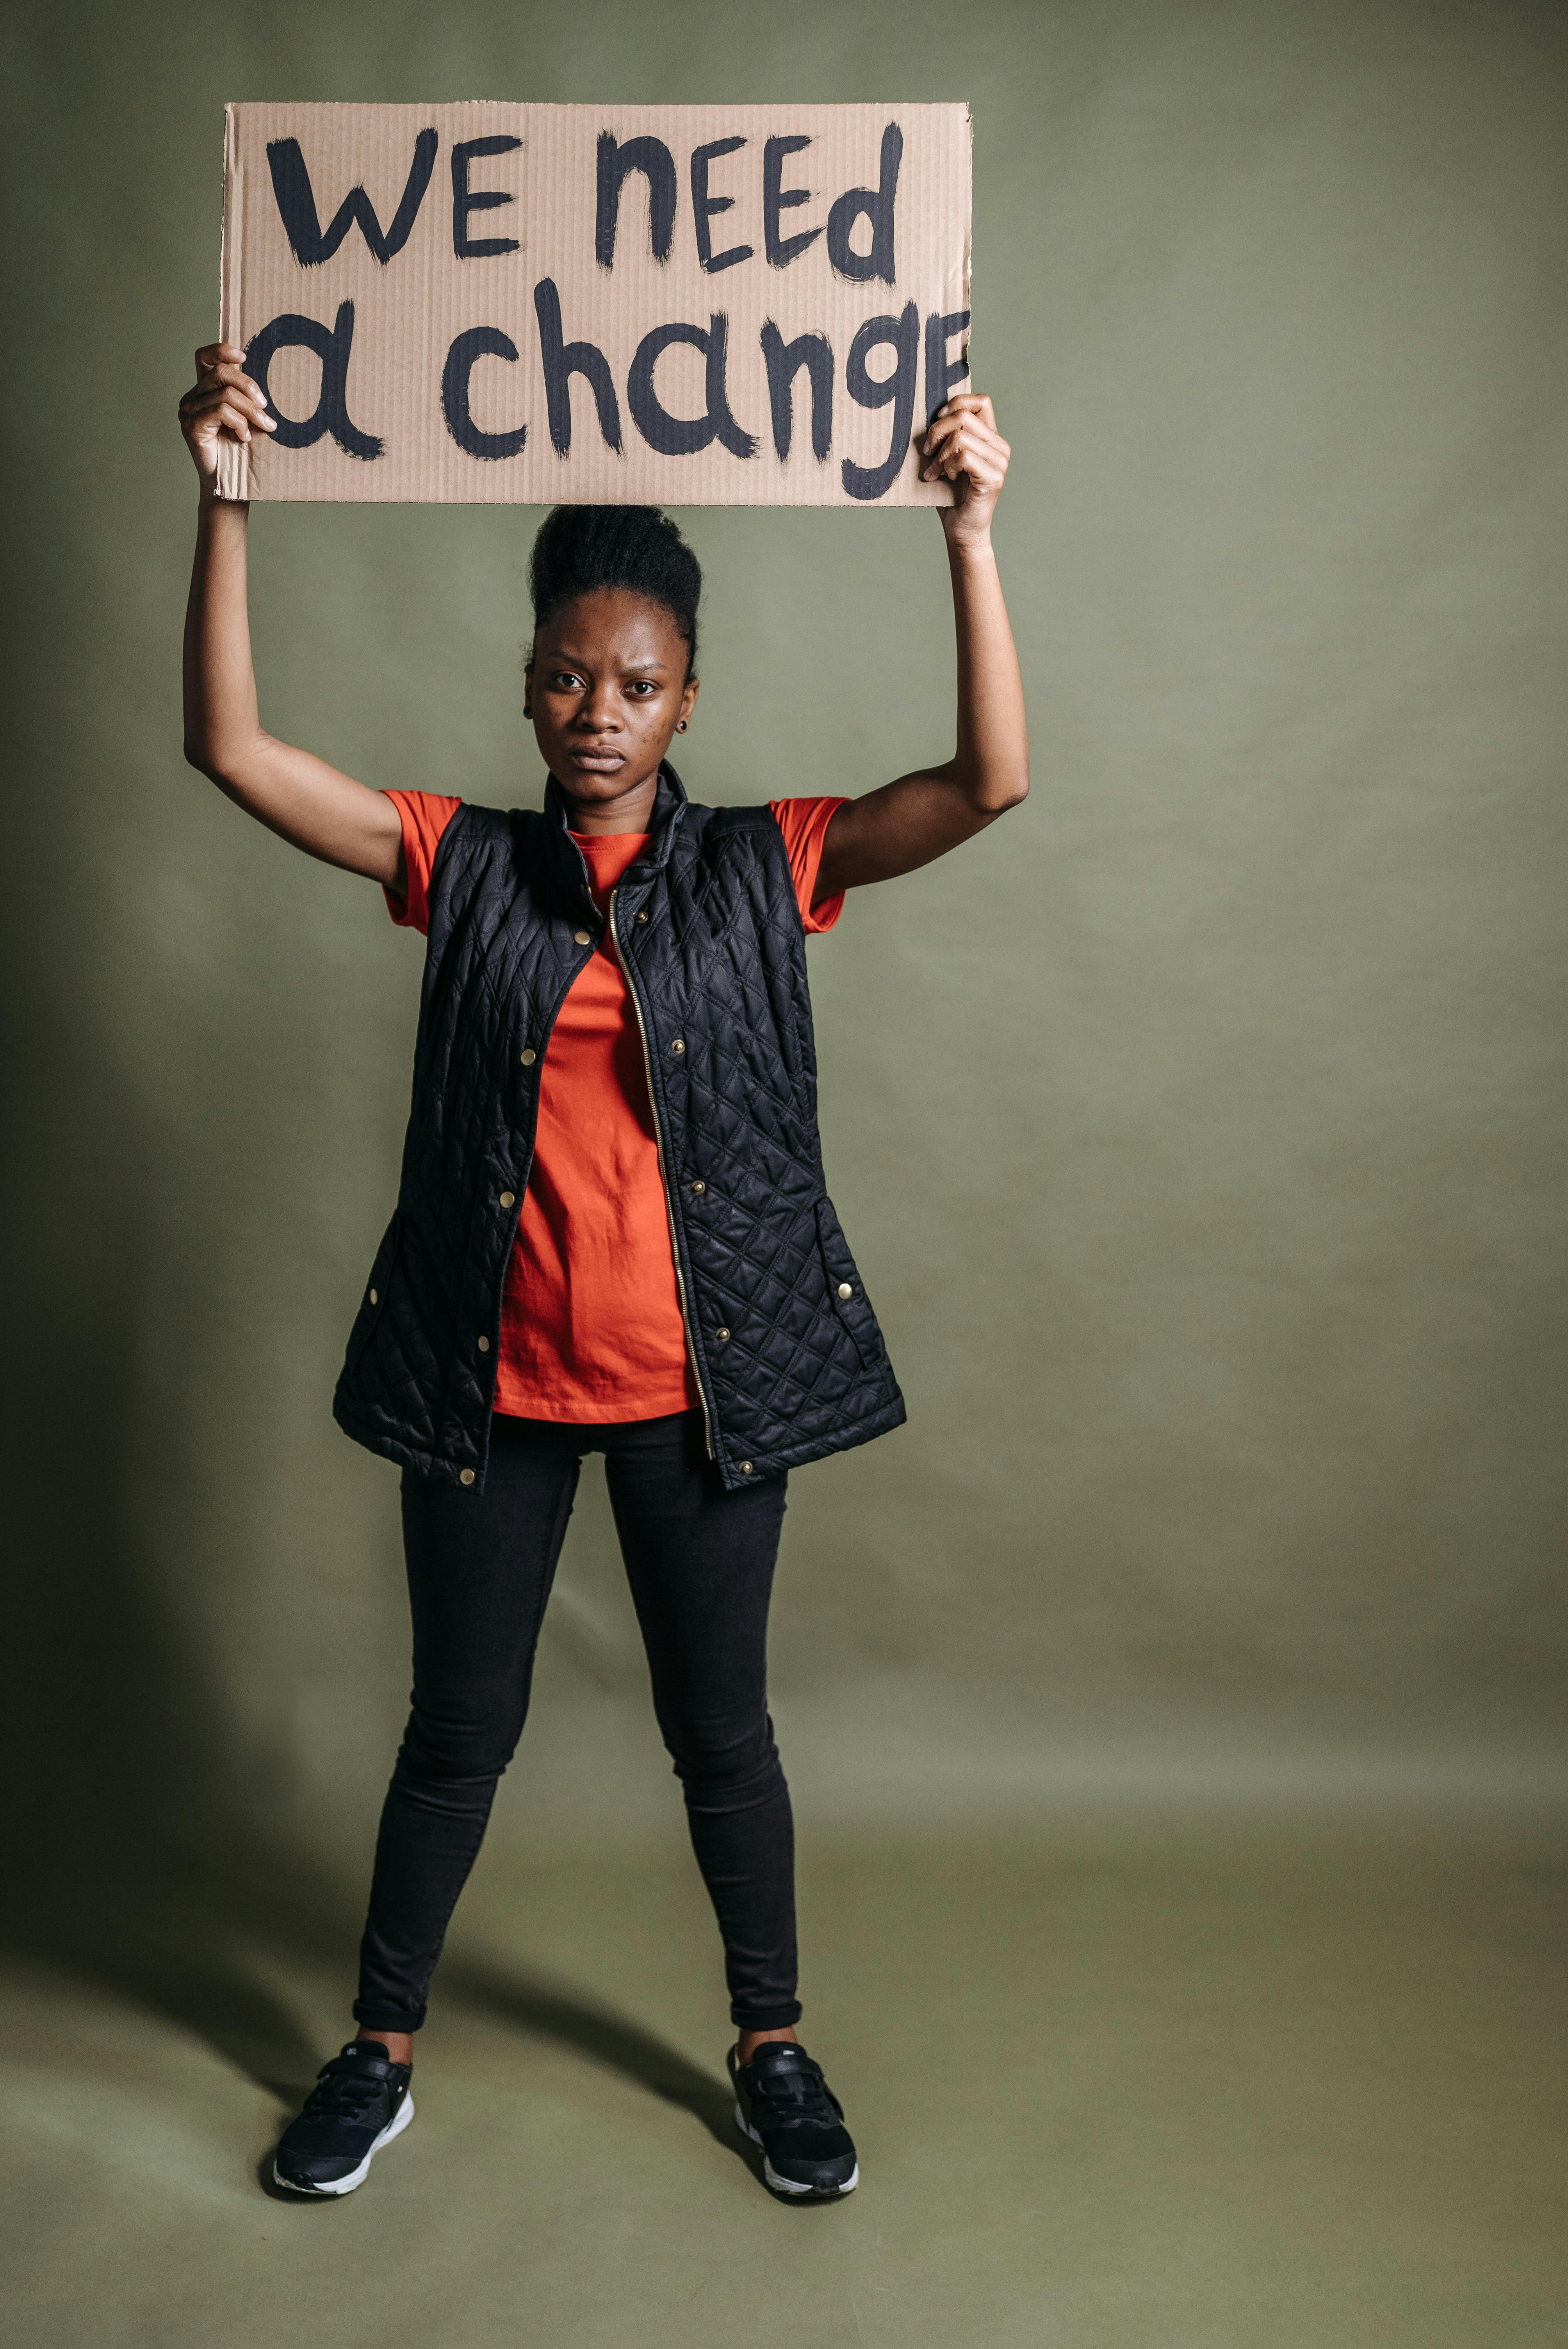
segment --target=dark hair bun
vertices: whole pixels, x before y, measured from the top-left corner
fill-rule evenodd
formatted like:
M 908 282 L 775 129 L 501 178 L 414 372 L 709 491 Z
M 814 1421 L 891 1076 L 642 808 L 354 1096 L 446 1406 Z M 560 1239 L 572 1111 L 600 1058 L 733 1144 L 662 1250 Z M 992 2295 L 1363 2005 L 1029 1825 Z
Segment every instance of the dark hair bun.
M 687 677 L 696 666 L 696 616 L 702 584 L 701 567 L 676 525 L 653 506 L 562 505 L 553 509 L 538 532 L 530 559 L 529 582 L 536 629 L 567 602 L 598 589 L 623 588 L 648 598 L 670 614 L 687 647 Z

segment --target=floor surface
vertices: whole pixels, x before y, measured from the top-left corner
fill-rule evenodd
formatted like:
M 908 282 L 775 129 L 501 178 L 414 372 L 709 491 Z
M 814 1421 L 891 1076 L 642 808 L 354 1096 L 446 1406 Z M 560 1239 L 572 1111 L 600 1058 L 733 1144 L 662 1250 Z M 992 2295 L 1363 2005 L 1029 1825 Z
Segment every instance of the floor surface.
M 806 2034 L 843 2097 L 861 2147 L 863 2186 L 844 2206 L 799 2211 L 767 2196 L 729 2119 L 717 1951 L 693 1868 L 681 1849 L 485 1855 L 452 1940 L 417 2073 L 418 2120 L 343 2204 L 304 2205 L 268 2189 L 273 2137 L 341 2027 L 348 1911 L 315 1931 L 308 1902 L 191 1880 L 135 1918 L 13 1963 L 3 1980 L 6 2340 L 20 2349 L 254 2349 L 299 2337 L 341 2348 L 825 2349 L 836 2344 L 951 2349 L 1545 2349 L 1568 2329 L 1568 2095 L 1561 1997 L 1568 1947 L 1568 1831 L 1535 1821 L 1378 1824 L 1185 1816 L 1041 1822 L 923 1842 L 883 1831 L 811 1837 L 801 1890 L 812 1995 Z

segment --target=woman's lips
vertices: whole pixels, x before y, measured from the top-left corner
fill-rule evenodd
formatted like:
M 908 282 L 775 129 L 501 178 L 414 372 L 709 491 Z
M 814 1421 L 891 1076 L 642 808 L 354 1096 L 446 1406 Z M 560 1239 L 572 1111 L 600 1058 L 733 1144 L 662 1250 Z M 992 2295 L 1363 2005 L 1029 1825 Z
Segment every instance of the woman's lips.
M 624 755 L 617 750 L 578 748 L 573 750 L 569 754 L 573 764 L 580 767 L 602 771 L 613 771 L 624 762 Z

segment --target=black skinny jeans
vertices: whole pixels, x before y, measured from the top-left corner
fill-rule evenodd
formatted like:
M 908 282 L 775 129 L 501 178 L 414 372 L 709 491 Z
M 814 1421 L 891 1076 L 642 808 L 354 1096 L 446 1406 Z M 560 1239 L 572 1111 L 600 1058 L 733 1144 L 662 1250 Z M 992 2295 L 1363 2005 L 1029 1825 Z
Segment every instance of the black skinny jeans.
M 586 1426 L 496 1416 L 483 1494 L 404 1473 L 403 1517 L 414 1635 L 414 1702 L 382 1814 L 355 2014 L 364 2025 L 401 2032 L 418 2031 L 449 1917 L 480 1846 L 498 1779 L 511 1759 L 526 1717 L 536 1644 L 585 1452 L 604 1452 L 609 1495 L 650 1668 L 656 1717 L 685 1794 L 692 1842 L 723 1936 L 733 2022 L 746 2029 L 780 2028 L 798 2020 L 791 1807 L 766 1706 L 766 1630 L 788 1481 L 782 1474 L 727 1493 L 706 1455 L 700 1411 L 652 1420 Z

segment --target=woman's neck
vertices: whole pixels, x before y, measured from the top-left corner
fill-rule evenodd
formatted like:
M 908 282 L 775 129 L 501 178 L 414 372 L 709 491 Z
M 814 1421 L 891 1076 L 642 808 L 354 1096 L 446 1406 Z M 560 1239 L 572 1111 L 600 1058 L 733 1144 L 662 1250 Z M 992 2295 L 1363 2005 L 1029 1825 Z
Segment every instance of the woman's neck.
M 653 775 L 637 783 L 614 793 L 584 798 L 578 790 L 556 779 L 564 802 L 569 829 L 586 835 L 644 833 L 649 831 L 658 786 L 657 770 Z

